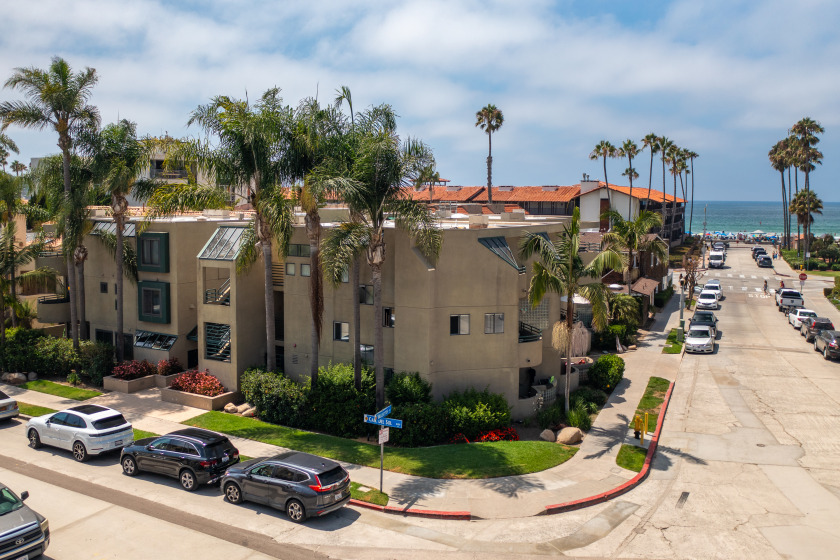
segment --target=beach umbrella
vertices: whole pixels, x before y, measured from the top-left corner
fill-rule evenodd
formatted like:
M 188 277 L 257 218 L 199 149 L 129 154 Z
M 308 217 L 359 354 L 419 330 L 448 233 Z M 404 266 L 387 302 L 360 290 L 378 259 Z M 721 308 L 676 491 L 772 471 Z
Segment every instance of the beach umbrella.
M 750 232 L 754 235 L 761 235 L 765 234 L 765 232 L 761 230 L 756 230 L 752 232 Z

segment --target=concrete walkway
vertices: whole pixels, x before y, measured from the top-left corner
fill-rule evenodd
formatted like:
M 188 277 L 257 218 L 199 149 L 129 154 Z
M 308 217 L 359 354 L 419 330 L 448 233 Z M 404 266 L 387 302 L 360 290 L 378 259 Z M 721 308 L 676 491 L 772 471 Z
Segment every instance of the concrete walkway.
M 541 514 L 547 505 L 574 501 L 607 492 L 633 478 L 636 473 L 618 467 L 614 461 L 622 442 L 638 444 L 627 427 L 650 377 L 657 376 L 674 381 L 682 356 L 661 354 L 669 329 L 679 325 L 679 298 L 675 296 L 648 330 L 641 331 L 638 349 L 622 355 L 626 363 L 625 375 L 612 394 L 573 458 L 559 466 L 534 474 L 477 480 L 446 480 L 417 477 L 386 471 L 383 478 L 383 490 L 391 497 L 389 506 L 407 509 L 469 512 L 473 518 L 497 519 L 526 517 Z M 158 388 L 153 388 L 135 394 L 107 393 L 85 402 L 101 404 L 119 410 L 139 429 L 162 434 L 183 428 L 180 422 L 203 413 L 202 410 L 161 401 Z M 25 403 L 57 409 L 75 406 L 78 402 L 7 385 L 0 385 L 11 396 Z M 253 457 L 271 456 L 282 449 L 251 440 L 233 437 L 232 441 L 242 454 Z M 345 464 L 353 481 L 378 489 L 380 473 L 378 469 L 349 464 Z

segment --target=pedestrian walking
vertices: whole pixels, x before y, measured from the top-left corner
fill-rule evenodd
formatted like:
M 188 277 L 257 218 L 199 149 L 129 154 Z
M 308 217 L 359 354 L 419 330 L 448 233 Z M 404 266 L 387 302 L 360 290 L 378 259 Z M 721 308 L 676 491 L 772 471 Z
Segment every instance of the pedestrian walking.
M 780 290 L 785 288 L 784 282 L 782 279 L 780 282 Z
M 768 283 L 766 279 L 764 282 L 763 289 L 763 291 L 765 295 L 768 293 Z

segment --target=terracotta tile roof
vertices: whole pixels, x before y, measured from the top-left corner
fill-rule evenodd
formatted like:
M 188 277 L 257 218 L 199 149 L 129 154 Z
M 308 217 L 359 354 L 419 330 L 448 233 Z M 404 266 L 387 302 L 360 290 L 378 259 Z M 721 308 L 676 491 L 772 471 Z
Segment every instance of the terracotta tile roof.
M 569 186 L 535 186 L 493 187 L 493 202 L 569 202 L 576 198 L 580 195 L 580 184 Z M 486 186 L 451 186 L 433 185 L 432 190 L 432 201 L 487 203 Z M 429 186 L 424 186 L 419 190 L 409 187 L 405 188 L 406 193 L 415 200 L 424 201 L 429 201 Z M 634 187 L 631 195 L 640 199 L 646 199 L 648 194 L 648 188 Z M 630 194 L 630 187 L 609 184 L 609 189 L 626 194 Z M 657 202 L 663 202 L 663 192 L 651 189 L 651 200 Z M 664 198 L 665 202 L 673 202 L 673 196 L 665 193 Z M 683 203 L 686 201 L 678 197 L 677 202 Z M 604 183 L 600 182 L 600 188 L 604 188 Z
M 632 187 L 632 193 L 630 187 L 626 186 L 621 186 L 610 184 L 609 187 L 611 190 L 625 194 L 629 194 L 636 198 L 646 200 L 648 196 L 648 189 L 640 187 Z M 650 194 L 650 199 L 655 202 L 663 202 L 663 192 L 655 189 L 651 189 Z M 666 193 L 665 192 L 664 197 L 665 202 L 671 203 L 675 200 L 673 196 Z M 685 200 L 677 197 L 677 203 L 685 203 Z M 599 188 L 604 188 L 604 182 L 599 182 L 602 186 Z
M 483 190 L 485 187 L 451 187 L 434 185 L 432 188 L 432 200 L 436 202 L 471 202 L 472 197 L 476 195 L 479 190 Z M 429 201 L 429 188 L 425 187 L 419 190 L 407 187 L 404 190 L 412 199 L 420 201 Z
M 642 277 L 632 284 L 631 289 L 636 292 L 644 294 L 652 297 L 656 289 L 659 285 L 659 281 L 645 277 Z
M 578 196 L 581 188 L 577 186 L 516 186 L 508 190 L 501 190 L 497 187 L 493 187 L 493 199 L 494 203 L 499 202 L 569 202 Z M 480 191 L 471 201 L 475 202 L 486 203 L 487 199 L 486 187 L 480 187 Z

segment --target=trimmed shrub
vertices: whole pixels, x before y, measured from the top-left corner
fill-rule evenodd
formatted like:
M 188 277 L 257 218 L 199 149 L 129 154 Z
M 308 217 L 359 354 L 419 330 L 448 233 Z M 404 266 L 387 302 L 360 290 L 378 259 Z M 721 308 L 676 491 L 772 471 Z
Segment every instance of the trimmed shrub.
M 828 270 L 828 264 L 823 262 L 820 262 L 817 267 L 819 271 L 824 271 Z
M 182 372 L 184 369 L 176 356 L 169 359 L 163 359 L 158 362 L 156 374 L 164 376 Z
M 399 405 L 395 405 L 391 416 L 403 420 L 403 429 L 390 430 L 390 442 L 396 445 L 411 447 L 429 446 L 439 444 L 445 441 L 450 434 L 445 408 L 441 404 L 429 403 L 410 403 Z
M 673 286 L 669 286 L 668 288 L 659 292 L 654 295 L 654 306 L 660 309 L 664 307 L 674 294 L 674 290 Z
M 145 360 L 140 361 L 134 360 L 130 362 L 124 362 L 114 367 L 111 374 L 114 378 L 127 381 L 137 379 L 151 375 L 155 375 L 157 371 L 154 365 Z
M 385 389 L 388 401 L 393 405 L 398 405 L 418 403 L 430 403 L 432 399 L 431 394 L 432 385 L 422 379 L 418 372 L 403 372 L 394 376 L 388 383 Z
M 43 336 L 38 339 L 35 348 L 32 370 L 43 376 L 54 375 L 64 378 L 75 369 L 80 369 L 81 363 L 78 353 L 74 350 L 72 340 L 64 338 L 58 338 L 50 336 Z
M 556 400 L 547 407 L 541 410 L 537 414 L 537 425 L 543 430 L 553 426 L 556 426 L 565 420 L 564 409 L 564 403 L 560 400 Z
M 586 402 L 594 403 L 596 406 L 601 407 L 606 403 L 608 396 L 604 391 L 588 386 L 582 386 L 570 394 L 570 401 L 574 399 L 580 399 Z
M 362 391 L 355 389 L 353 365 L 344 363 L 319 368 L 317 383 L 310 388 L 308 406 L 310 413 L 306 418 L 308 428 L 341 437 L 359 437 L 369 432 L 369 428 L 362 422 L 363 414 L 375 412 L 375 381 L 373 372 L 366 368 L 362 368 Z
M 840 271 L 840 264 L 832 264 L 831 266 L 831 270 L 834 271 Z
M 624 324 L 611 324 L 603 331 L 594 333 L 593 347 L 602 350 L 615 351 L 616 347 L 616 336 L 620 340 L 621 344 L 626 346 L 633 343 L 637 329 Z
M 80 358 L 82 375 L 88 378 L 91 385 L 98 386 L 102 386 L 104 376 L 108 375 L 112 371 L 114 364 L 114 347 L 108 343 L 100 342 L 89 342 L 85 341 L 80 343 Z
M 4 371 L 15 372 L 20 372 L 37 371 L 40 375 L 41 371 L 36 370 L 37 365 L 36 360 L 37 355 L 36 346 L 39 340 L 47 336 L 43 331 L 39 331 L 19 328 L 11 328 L 6 330 L 6 342 L 2 350 L 2 359 Z
M 486 389 L 480 392 L 473 389 L 468 389 L 462 393 L 457 391 L 451 394 L 444 400 L 443 405 L 447 411 L 452 431 L 456 433 L 461 433 L 469 439 L 474 440 L 480 433 L 498 428 L 507 427 L 510 423 L 510 409 L 503 395 L 491 393 Z
M 210 374 L 208 370 L 203 371 L 191 370 L 183 373 L 174 379 L 170 387 L 172 389 L 195 394 L 212 397 L 220 395 L 226 392 L 224 387 L 218 379 Z
M 246 401 L 253 404 L 257 409 L 259 417 L 266 422 L 293 427 L 302 427 L 307 408 L 308 395 L 309 389 L 290 379 L 281 373 L 267 372 L 263 369 L 254 368 L 244 372 L 240 381 L 240 386 Z
M 579 404 L 579 406 L 571 408 L 568 415 L 568 422 L 570 426 L 576 427 L 584 431 L 591 429 L 592 423 L 589 413 L 585 406 Z
M 609 393 L 614 389 L 616 385 L 623 377 L 625 364 L 623 359 L 618 356 L 610 354 L 605 354 L 600 357 L 590 368 L 588 372 L 589 383 L 595 387 Z

